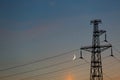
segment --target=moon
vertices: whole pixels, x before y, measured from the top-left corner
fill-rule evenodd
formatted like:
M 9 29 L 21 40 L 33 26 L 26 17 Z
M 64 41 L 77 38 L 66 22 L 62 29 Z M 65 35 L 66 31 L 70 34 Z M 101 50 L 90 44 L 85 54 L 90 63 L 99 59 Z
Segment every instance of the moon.
M 75 60 L 76 59 L 76 55 L 74 54 L 73 56 L 73 60 Z

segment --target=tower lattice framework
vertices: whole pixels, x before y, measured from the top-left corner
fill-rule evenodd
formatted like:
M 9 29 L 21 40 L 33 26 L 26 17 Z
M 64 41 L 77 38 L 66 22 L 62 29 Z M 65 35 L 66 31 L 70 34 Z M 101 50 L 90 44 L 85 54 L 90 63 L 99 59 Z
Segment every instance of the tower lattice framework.
M 103 41 L 107 42 L 106 37 L 106 31 L 104 30 L 99 30 L 99 26 L 98 26 L 100 22 L 101 24 L 101 20 L 97 19 L 94 20 L 93 21 L 92 19 L 91 24 L 93 24 L 93 35 L 92 42 L 92 46 L 85 46 L 80 48 L 82 52 L 82 50 L 84 50 L 90 52 L 91 52 L 91 59 L 90 74 L 90 80 L 103 80 L 103 76 L 102 65 L 101 56 L 101 52 L 102 52 L 107 49 L 110 48 L 111 48 L 112 51 L 112 46 L 109 42 L 109 44 L 101 45 L 100 42 L 100 36 L 103 34 L 105 34 L 105 40 Z M 111 56 L 113 56 L 112 52 L 111 51 Z M 79 58 L 82 58 L 82 54 L 81 52 L 81 57 Z

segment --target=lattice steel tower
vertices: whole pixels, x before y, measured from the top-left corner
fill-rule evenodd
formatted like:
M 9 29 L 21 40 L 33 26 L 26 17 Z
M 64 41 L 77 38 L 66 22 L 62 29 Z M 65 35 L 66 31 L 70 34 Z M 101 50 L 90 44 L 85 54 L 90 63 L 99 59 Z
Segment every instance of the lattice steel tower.
M 111 56 L 113 56 L 112 51 L 112 45 L 111 44 L 107 42 L 106 37 L 106 31 L 104 30 L 99 30 L 98 24 L 101 23 L 101 20 L 97 19 L 94 20 L 93 21 L 92 19 L 91 24 L 93 24 L 93 33 L 92 46 L 88 46 L 82 47 L 80 48 L 82 52 L 82 50 L 88 51 L 92 53 L 91 56 L 91 61 L 90 76 L 90 80 L 103 80 L 103 76 L 102 65 L 101 56 L 101 52 L 102 52 L 107 49 L 110 48 L 111 48 Z M 107 43 L 105 45 L 101 45 L 100 42 L 100 36 L 103 34 L 105 34 L 105 40 L 103 40 Z M 82 54 L 81 52 L 81 57 L 79 58 L 82 58 Z

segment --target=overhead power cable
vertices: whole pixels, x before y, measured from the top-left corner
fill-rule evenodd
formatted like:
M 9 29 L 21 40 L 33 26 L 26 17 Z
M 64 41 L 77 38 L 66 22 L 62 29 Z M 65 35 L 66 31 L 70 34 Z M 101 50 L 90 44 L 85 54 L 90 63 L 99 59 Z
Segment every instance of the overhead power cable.
M 88 64 L 89 62 L 83 58 L 83 60 L 86 62 L 78 65 L 76 65 L 69 67 L 64 68 L 57 70 L 45 73 L 33 76 L 27 77 L 23 79 L 19 79 L 22 80 L 24 80 L 29 79 L 40 76 L 42 76 L 54 73 L 66 70 L 73 68 L 78 67 L 82 65 Z M 88 70 L 89 70 L 89 69 L 88 68 Z
M 86 74 L 88 74 L 89 72 L 80 75 L 79 72 L 87 70 L 88 72 L 89 68 L 86 69 L 86 67 L 83 67 L 81 69 L 79 67 L 77 67 L 78 69 L 77 70 L 72 69 L 70 71 L 75 74 L 74 75 L 76 78 L 77 76 L 79 77 L 82 76 L 83 77 L 83 76 L 86 76 Z M 51 75 L 51 74 L 50 75 L 45 75 L 45 76 L 37 76 L 37 77 L 32 78 L 32 80 L 35 80 L 41 78 L 41 77 L 44 77 L 47 78 L 47 80 L 51 78 L 51 79 L 54 79 L 54 78 L 56 79 L 58 77 L 60 79 L 58 76 L 61 76 L 61 75 L 58 75 L 56 73 L 54 75 Z M 62 74 L 66 73 L 66 71 L 62 72 Z M 81 79 L 84 80 L 84 79 Z M 78 69 L 79 69 L 79 70 Z M 87 78 L 87 77 L 86 77 Z M 46 80 L 46 79 L 45 79 Z M 87 79 L 86 79 L 87 80 Z
M 39 62 L 46 61 L 52 59 L 56 57 L 58 57 L 68 54 L 77 50 L 78 50 L 80 49 L 75 49 L 73 50 L 72 50 L 68 52 L 63 53 L 53 56 L 52 56 L 45 58 L 37 60 L 23 64 L 22 64 L 15 66 L 2 69 L 0 69 L 0 71 L 5 71 L 17 68 L 29 65 L 34 64 Z
M 72 60 L 68 60 L 66 61 L 65 61 L 53 64 L 39 68 L 37 68 L 35 69 L 22 72 L 12 74 L 4 76 L 1 76 L 0 79 L 6 78 L 19 75 L 22 74 L 28 73 L 41 70 L 46 69 L 57 66 L 71 62 L 72 62 Z M 78 59 L 77 58 L 77 60 L 78 60 Z
M 118 58 L 114 56 L 113 58 L 117 60 L 119 62 L 120 62 L 120 58 L 119 60 Z
M 25 80 L 30 79 L 35 77 L 42 76 L 54 73 L 66 70 L 73 68 L 78 67 L 82 65 L 85 65 L 87 63 L 81 63 L 83 64 L 76 65 L 69 67 L 62 68 L 57 70 L 45 73 L 32 76 L 21 79 L 19 80 Z
M 28 77 L 21 80 L 24 80 L 24 79 L 29 79 L 34 77 L 37 77 L 37 76 L 43 76 L 48 74 L 51 74 L 56 72 L 62 71 L 66 69 L 68 69 L 72 67 L 68 67 L 68 68 L 63 68 L 64 69 L 56 70 L 56 71 L 48 72 L 48 73 L 43 73 L 43 74 L 35 75 L 35 76 L 30 76 L 30 77 Z M 49 66 L 47 66 L 44 68 L 43 69 L 47 68 L 47 67 L 51 66 L 51 67 L 53 66 L 56 65 L 56 66 L 62 64 L 63 63 L 64 64 L 64 63 L 67 63 L 67 61 L 64 62 L 61 62 L 61 63 L 56 63 L 57 64 L 49 65 Z M 88 61 L 83 58 L 84 61 L 87 63 L 90 63 Z M 104 59 L 111 56 L 104 57 Z M 29 73 L 29 72 L 25 72 L 25 73 Z M 19 74 L 16 74 L 16 75 L 19 75 Z M 74 69 L 74 66 L 73 66 Z M 22 73 L 19 73 L 22 74 Z M 31 71 L 32 72 L 32 70 Z M 68 62 L 69 62 L 69 61 Z M 81 65 L 81 64 L 80 65 Z M 42 69 L 42 68 L 41 68 Z M 37 69 L 36 69 L 37 70 Z M 24 74 L 24 73 L 23 73 Z
M 119 59 L 115 56 L 112 57 L 117 60 L 119 63 L 120 61 L 120 59 Z M 120 54 L 120 51 L 114 47 L 113 47 L 116 51 L 116 52 Z M 117 54 L 116 53 L 116 55 L 117 55 Z
M 117 48 L 113 47 L 116 51 L 117 52 L 120 54 L 120 52 Z
M 65 68 L 64 68 L 57 70 L 45 73 L 32 76 L 24 78 L 25 79 L 19 79 L 21 80 L 25 80 L 38 77 L 39 76 L 44 76 L 45 74 L 45 76 L 49 74 L 51 74 L 62 71 L 76 67 L 80 67 L 78 66 L 83 65 L 87 63 L 88 64 L 90 64 L 88 61 L 83 58 L 85 62 L 85 63 L 73 66 Z M 111 56 L 106 56 L 109 57 Z M 107 77 L 109 77 L 108 75 Z M 105 59 L 105 58 L 104 57 L 104 59 Z M 89 70 L 89 69 L 88 68 L 88 70 Z
M 17 73 L 8 75 L 6 76 L 1 76 L 0 79 L 6 78 L 18 75 L 28 73 L 36 71 L 43 69 L 44 69 L 56 66 L 70 62 L 72 61 L 70 60 L 62 62 L 54 64 L 53 64 L 43 67 L 31 70 L 22 72 Z M 88 61 L 83 58 L 83 59 L 86 63 L 90 63 Z M 106 57 L 110 57 L 110 56 L 106 56 L 105 58 L 104 56 L 104 60 Z
M 110 80 L 114 80 L 104 72 L 102 73 Z

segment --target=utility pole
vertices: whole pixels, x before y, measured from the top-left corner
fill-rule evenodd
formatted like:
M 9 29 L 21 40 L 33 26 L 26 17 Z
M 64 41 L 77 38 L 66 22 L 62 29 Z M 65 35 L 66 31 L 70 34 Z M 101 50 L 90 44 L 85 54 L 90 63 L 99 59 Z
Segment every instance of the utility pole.
M 98 24 L 102 22 L 101 21 L 100 19 L 96 19 L 94 20 L 93 20 L 89 23 L 93 24 L 93 35 L 92 42 L 92 46 L 85 46 L 80 48 L 81 52 L 80 50 L 81 54 L 80 52 L 80 58 L 84 58 L 82 56 L 82 50 L 84 50 L 90 52 L 91 52 L 91 59 L 90 74 L 90 80 L 103 80 L 103 76 L 102 65 L 101 56 L 101 52 L 102 52 L 107 49 L 110 48 L 111 48 L 111 56 L 113 56 L 112 50 L 112 46 L 109 42 L 109 44 L 101 45 L 100 42 L 100 36 L 103 34 L 105 34 L 105 40 L 104 40 L 107 44 L 108 42 L 106 38 L 106 31 L 104 30 L 99 30 L 99 28 Z

